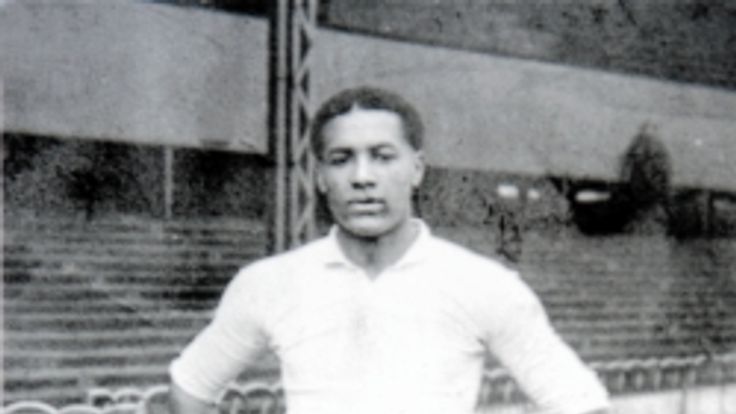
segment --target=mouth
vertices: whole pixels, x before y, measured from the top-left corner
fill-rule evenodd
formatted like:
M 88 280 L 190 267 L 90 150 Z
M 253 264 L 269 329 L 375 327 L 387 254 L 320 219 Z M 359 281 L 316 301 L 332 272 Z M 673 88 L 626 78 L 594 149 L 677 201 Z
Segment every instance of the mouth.
M 365 197 L 367 198 L 353 199 L 348 201 L 348 206 L 351 211 L 355 213 L 362 214 L 372 214 L 381 212 L 385 207 L 385 201 L 379 198 Z

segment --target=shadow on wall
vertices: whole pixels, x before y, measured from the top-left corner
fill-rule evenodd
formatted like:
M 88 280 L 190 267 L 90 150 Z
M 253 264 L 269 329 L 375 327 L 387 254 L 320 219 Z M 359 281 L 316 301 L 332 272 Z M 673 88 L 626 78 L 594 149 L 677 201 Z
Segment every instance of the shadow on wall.
M 573 210 L 573 219 L 578 228 L 585 234 L 592 235 L 618 233 L 667 234 L 670 221 L 671 178 L 672 168 L 670 157 L 665 146 L 657 135 L 655 127 L 645 124 L 631 142 L 621 160 L 620 179 L 618 183 L 583 183 L 568 194 Z
M 156 167 L 161 163 L 159 151 L 154 147 L 126 145 L 84 140 L 64 140 L 50 137 L 16 134 L 3 134 L 3 145 L 7 157 L 3 165 L 5 201 L 5 210 L 10 213 L 31 212 L 41 215 L 62 216 L 82 216 L 89 219 L 97 215 L 113 212 L 150 215 L 161 215 L 163 210 L 162 169 Z
M 126 215 L 163 218 L 166 212 L 164 147 L 123 144 L 82 139 L 59 139 L 51 137 L 15 134 L 3 134 L 3 144 L 6 157 L 3 167 L 4 179 L 5 211 L 9 213 L 31 213 L 41 216 L 83 217 L 88 221 L 99 217 Z M 271 165 L 267 159 L 256 155 L 195 149 L 174 148 L 173 176 L 173 198 L 171 207 L 174 218 L 230 217 L 262 220 L 267 217 L 270 206 L 270 178 Z

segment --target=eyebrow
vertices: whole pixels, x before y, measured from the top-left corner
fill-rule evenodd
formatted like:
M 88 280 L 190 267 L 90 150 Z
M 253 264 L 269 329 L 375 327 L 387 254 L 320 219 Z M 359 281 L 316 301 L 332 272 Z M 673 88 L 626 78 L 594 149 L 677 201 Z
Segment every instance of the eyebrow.
M 379 143 L 379 144 L 366 148 L 370 151 L 387 149 L 392 150 L 396 150 L 397 146 L 391 143 Z M 354 151 L 354 147 L 344 146 L 336 146 L 331 148 L 327 148 L 325 152 L 327 153 L 338 152 L 343 152 L 347 151 L 351 152 Z
M 372 150 L 378 150 L 387 149 L 394 150 L 398 149 L 397 146 L 396 146 L 392 144 L 380 144 L 370 148 Z

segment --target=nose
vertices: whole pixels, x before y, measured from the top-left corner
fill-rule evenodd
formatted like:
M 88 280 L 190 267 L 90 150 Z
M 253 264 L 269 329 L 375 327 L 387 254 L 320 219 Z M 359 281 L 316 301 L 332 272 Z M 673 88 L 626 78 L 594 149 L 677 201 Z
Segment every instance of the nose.
M 361 187 L 370 186 L 375 184 L 375 178 L 373 168 L 369 160 L 364 157 L 358 157 L 355 162 L 352 171 L 351 182 L 353 186 L 357 187 Z

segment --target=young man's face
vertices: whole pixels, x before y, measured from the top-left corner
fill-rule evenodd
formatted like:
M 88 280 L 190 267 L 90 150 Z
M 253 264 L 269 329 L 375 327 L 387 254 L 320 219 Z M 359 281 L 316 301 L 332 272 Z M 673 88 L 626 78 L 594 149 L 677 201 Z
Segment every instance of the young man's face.
M 421 182 L 424 169 L 422 154 L 413 149 L 404 136 L 404 131 L 401 118 L 393 112 L 382 110 L 368 110 L 356 108 L 329 121 L 323 129 L 323 149 L 317 176 L 319 190 L 326 194 L 329 206 L 335 220 L 342 229 L 353 236 L 368 238 L 378 238 L 398 228 L 411 217 L 411 201 L 413 188 Z

